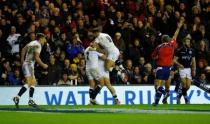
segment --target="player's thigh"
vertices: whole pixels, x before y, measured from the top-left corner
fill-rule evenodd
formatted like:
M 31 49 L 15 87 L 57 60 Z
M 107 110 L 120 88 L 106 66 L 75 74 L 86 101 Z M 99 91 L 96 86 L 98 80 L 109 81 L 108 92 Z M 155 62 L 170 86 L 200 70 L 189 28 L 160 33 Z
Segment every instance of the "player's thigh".
M 109 80 L 109 78 L 105 78 L 105 84 L 106 86 L 112 94 L 115 94 L 116 92 L 114 88 Z
M 88 80 L 90 88 L 94 89 L 95 88 L 96 84 L 94 80 Z
M 90 69 L 90 74 L 93 78 L 94 80 L 99 81 L 100 81 L 102 77 L 97 68 L 93 68 L 95 69 Z
M 165 85 L 166 89 L 169 89 L 170 87 L 171 82 L 171 78 L 169 78 L 169 79 L 165 81 Z
M 94 80 L 94 79 L 91 73 L 91 70 L 87 69 L 89 70 L 86 70 L 86 75 L 89 81 L 90 80 Z
M 102 86 L 103 86 L 105 85 L 105 81 L 102 77 L 98 79 L 99 84 Z
M 26 82 L 29 86 L 30 87 L 31 86 L 35 86 L 37 82 L 35 78 L 36 77 L 30 76 L 26 77 L 25 76 Z
M 165 81 L 164 80 L 156 79 L 155 80 L 154 85 L 155 89 L 160 86 L 163 86 Z
M 30 85 L 32 81 L 32 77 L 31 76 L 27 76 L 26 78 L 25 76 L 25 80 L 26 84 Z
M 107 58 L 105 65 L 105 67 L 108 71 L 109 68 L 114 67 L 115 63 L 115 61 L 108 59 Z
M 187 77 L 186 82 L 186 87 L 187 89 L 190 88 L 191 83 L 191 79 L 188 79 Z
M 32 76 L 31 86 L 35 86 L 37 83 L 35 76 Z
M 185 68 L 183 69 L 179 69 L 179 72 L 180 78 L 185 78 L 192 79 L 191 73 L 191 69 L 189 68 Z
M 104 77 L 105 86 L 109 87 L 112 86 L 109 78 Z
M 32 64 L 24 64 L 22 65 L 22 69 L 24 76 L 25 77 L 30 77 L 34 76 L 34 68 Z
M 184 89 L 187 85 L 187 78 L 185 77 L 186 78 L 181 78 L 182 87 L 184 87 Z

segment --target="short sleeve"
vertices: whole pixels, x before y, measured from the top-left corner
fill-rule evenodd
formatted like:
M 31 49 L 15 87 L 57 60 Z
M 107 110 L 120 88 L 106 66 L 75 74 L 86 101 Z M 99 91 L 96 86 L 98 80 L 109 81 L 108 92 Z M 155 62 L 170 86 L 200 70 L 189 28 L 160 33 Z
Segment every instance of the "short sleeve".
M 41 46 L 42 45 L 38 44 L 34 46 L 36 54 L 37 53 L 41 53 Z

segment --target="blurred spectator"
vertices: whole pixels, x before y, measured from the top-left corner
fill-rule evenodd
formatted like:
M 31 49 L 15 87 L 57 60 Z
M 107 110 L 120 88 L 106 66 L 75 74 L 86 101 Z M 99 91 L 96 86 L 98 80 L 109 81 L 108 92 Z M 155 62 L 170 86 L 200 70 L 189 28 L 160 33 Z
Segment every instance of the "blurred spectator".
M 65 59 L 63 62 L 63 71 L 67 72 L 69 76 L 71 70 L 70 69 L 70 60 L 69 59 Z
M 57 84 L 58 86 L 63 85 L 72 85 L 71 82 L 68 77 L 68 72 L 66 72 L 64 71 L 61 75 L 61 77 L 58 82 Z
M 73 63 L 77 64 L 78 65 L 80 61 L 83 57 L 82 53 L 77 53 L 77 54 L 73 59 Z
M 87 37 L 85 38 L 84 39 L 82 43 L 82 45 L 85 47 L 83 48 L 87 48 L 90 44 L 90 41 L 91 43 L 94 39 L 93 32 L 92 31 L 88 31 L 87 33 Z
M 78 35 L 79 34 L 75 35 L 74 35 L 72 40 L 72 44 L 68 44 L 67 47 L 67 57 L 71 60 L 79 53 L 84 53 L 84 48 L 81 44 L 81 42 Z
M 85 59 L 83 58 L 81 59 L 80 59 L 79 63 L 77 67 L 78 67 L 78 70 L 80 77 L 79 77 L 81 81 L 78 81 L 79 85 L 84 85 L 88 84 L 88 80 L 86 75 L 85 66 Z
M 8 60 L 3 60 L 0 64 L 1 64 L 0 67 L 0 85 L 8 85 L 9 83 L 7 79 L 8 79 L 8 74 L 11 70 L 10 63 Z
M 65 51 L 66 49 L 67 44 L 71 43 L 70 42 L 68 38 L 67 37 L 66 33 L 65 32 L 61 33 L 61 34 L 60 38 L 61 37 L 60 41 L 60 45 L 56 45 L 56 47 L 61 47 L 61 50 Z
M 19 39 L 21 35 L 18 33 L 16 33 L 16 27 L 15 26 L 11 26 L 11 34 L 8 36 L 7 41 L 10 47 L 8 47 L 9 49 L 9 53 L 10 55 L 14 55 L 19 54 L 20 50 L 19 49 L 20 40 Z
M 8 77 L 9 85 L 22 85 L 23 83 L 22 84 L 22 79 L 21 75 L 20 70 L 21 69 L 17 68 L 13 71 L 9 72 Z
M 144 67 L 146 63 L 145 58 L 141 56 L 140 58 L 139 56 L 138 64 L 140 71 L 141 74 L 143 74 L 145 70 L 145 67 Z
M 121 36 L 121 33 L 120 32 L 116 32 L 114 37 L 113 41 L 117 48 L 121 51 L 125 51 L 126 48 L 125 43 Z
M 78 83 L 82 83 L 82 81 L 81 77 L 80 80 L 81 82 L 78 82 L 79 74 L 77 69 L 77 65 L 75 64 L 71 64 L 70 67 L 71 68 L 70 73 L 68 77 L 71 83 L 71 85 L 78 85 Z
M 46 77 L 47 77 L 47 80 L 46 81 L 48 85 L 56 85 L 58 81 L 61 76 L 61 73 L 62 71 L 60 67 L 56 62 L 56 60 L 54 56 L 55 55 L 51 55 L 49 59 L 49 64 Z
M 209 81 L 207 80 L 205 72 L 201 72 L 203 73 L 200 73 L 199 78 L 199 82 L 201 82 L 203 84 L 208 85 L 209 83 Z
M 126 76 L 124 80 L 123 78 L 123 82 L 128 85 L 135 83 L 133 82 L 134 78 L 133 69 L 133 64 L 132 60 L 128 59 L 125 64 L 125 66 Z
M 208 65 L 207 61 L 205 60 L 207 59 L 199 59 L 197 63 L 198 63 L 197 66 L 196 73 L 198 77 L 203 71 L 204 73 L 205 69 Z
M 135 66 L 134 69 L 134 73 L 133 71 L 134 77 L 133 83 L 136 84 L 141 84 L 142 83 L 142 79 L 141 72 L 139 66 Z
M 198 62 L 200 59 L 204 59 L 207 60 L 208 64 L 210 61 L 210 54 L 209 49 L 205 41 L 203 40 L 202 39 L 199 43 L 199 44 L 196 50 L 196 58 Z
M 55 60 L 59 60 L 61 53 L 61 48 L 60 47 L 56 47 L 54 53 L 53 53 L 55 58 L 57 59 Z
M 66 67 L 64 65 L 65 61 L 64 63 L 66 57 L 66 53 L 63 51 L 62 50 L 58 59 L 57 58 L 58 65 L 62 68 Z
M 150 63 L 146 63 L 148 64 L 145 64 L 144 68 L 145 68 L 144 74 L 141 76 L 143 76 L 143 80 L 142 83 L 145 84 L 154 84 L 155 77 L 152 69 L 153 69 Z
M 141 44 L 139 39 L 135 39 L 132 47 L 129 48 L 129 57 L 133 62 L 134 65 L 137 65 L 138 64 L 138 60 L 140 56 L 144 56 L 145 55 L 145 51 L 142 45 Z

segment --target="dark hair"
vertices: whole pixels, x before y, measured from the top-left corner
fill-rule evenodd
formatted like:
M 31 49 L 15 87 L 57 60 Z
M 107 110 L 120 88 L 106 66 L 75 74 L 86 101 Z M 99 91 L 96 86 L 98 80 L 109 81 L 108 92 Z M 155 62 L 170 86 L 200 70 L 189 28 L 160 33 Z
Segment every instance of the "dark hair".
M 45 35 L 42 33 L 37 33 L 36 36 L 38 40 L 41 38 L 45 38 Z

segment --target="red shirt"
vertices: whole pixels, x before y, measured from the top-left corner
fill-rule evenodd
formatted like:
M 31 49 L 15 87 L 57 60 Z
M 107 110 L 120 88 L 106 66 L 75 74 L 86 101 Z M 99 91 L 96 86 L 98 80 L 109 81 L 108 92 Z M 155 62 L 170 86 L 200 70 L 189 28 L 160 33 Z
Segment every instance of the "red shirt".
M 167 42 L 163 43 L 156 47 L 152 54 L 152 58 L 156 60 L 156 64 L 159 66 L 172 66 L 173 61 L 174 51 L 176 47 L 176 40 L 174 40 L 176 39 L 172 40 L 169 42 Z

